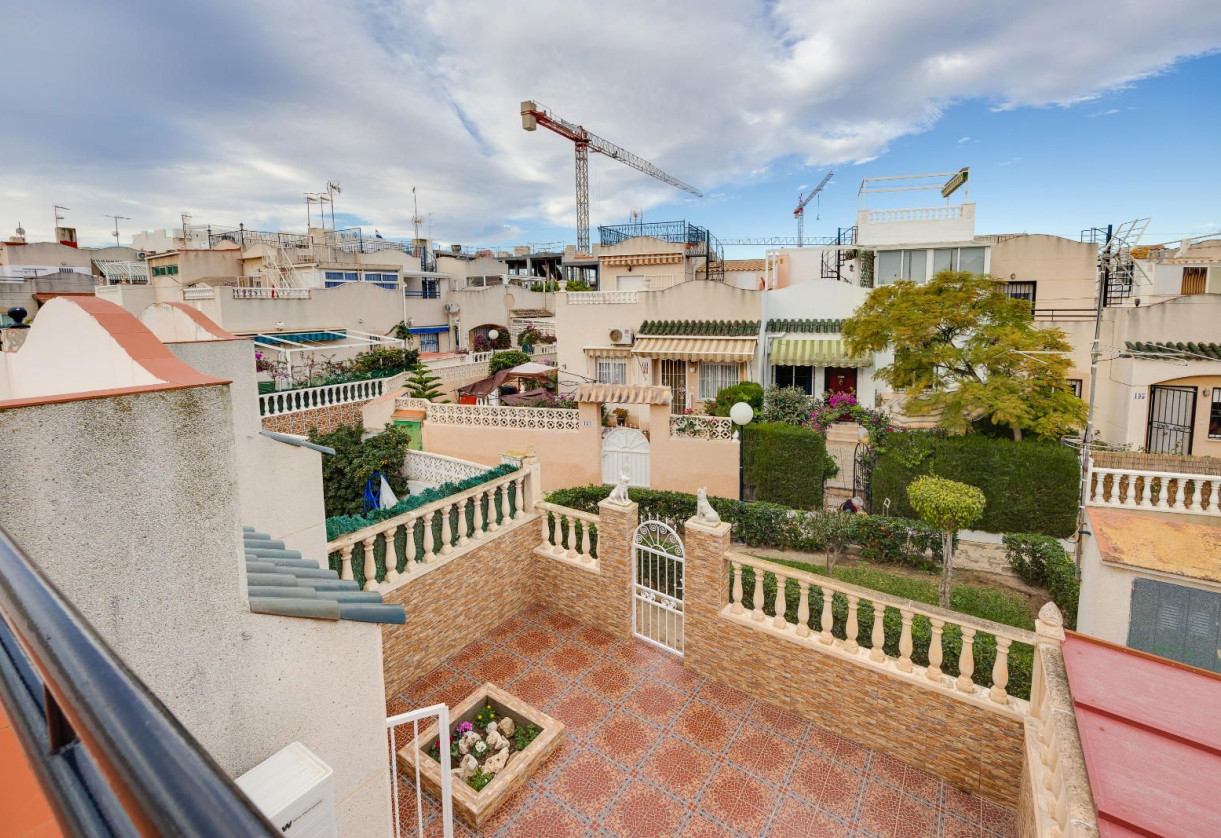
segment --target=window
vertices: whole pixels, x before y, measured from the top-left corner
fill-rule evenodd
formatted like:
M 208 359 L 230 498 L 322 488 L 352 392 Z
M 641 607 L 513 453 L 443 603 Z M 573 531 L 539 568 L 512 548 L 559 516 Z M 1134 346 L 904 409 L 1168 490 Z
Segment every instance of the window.
M 1036 282 L 1007 282 L 1005 286 L 1005 292 L 1008 297 L 1028 301 L 1033 313 L 1036 300 Z
M 179 272 L 179 268 L 177 264 L 172 264 L 166 267 L 167 275 L 177 275 Z
M 921 282 L 927 280 L 927 250 L 908 250 L 882 251 L 878 252 L 877 271 L 877 278 L 878 284 L 888 284 L 900 279 Z
M 166 266 L 155 266 L 152 270 L 152 276 L 162 276 L 166 275 Z
M 397 274 L 393 273 L 388 273 L 366 272 L 363 276 L 363 281 L 376 284 L 380 287 L 392 290 L 397 289 Z
M 1067 379 L 1067 383 L 1070 390 L 1073 394 L 1079 398 L 1082 398 L 1083 388 L 1083 379 Z
M 419 342 L 419 352 L 439 352 L 439 335 L 436 333 L 417 334 Z
M 440 295 L 439 290 L 439 280 L 434 278 L 423 278 L 421 281 L 422 290 L 421 295 L 423 299 L 439 299 Z
M 700 363 L 699 370 L 698 397 L 701 401 L 715 398 L 720 390 L 739 383 L 739 364 Z
M 596 379 L 600 383 L 627 385 L 627 363 L 625 359 L 607 358 L 598 358 L 596 364 Z
M 1184 267 L 1182 276 L 1181 289 L 1180 293 L 1183 295 L 1194 295 L 1206 293 L 1206 285 L 1207 267 L 1192 266 L 1194 267 Z
M 1208 439 L 1221 439 L 1221 387 L 1214 387 L 1212 390 L 1212 398 L 1209 421 L 1208 434 Z
M 324 284 L 326 288 L 334 288 L 346 282 L 354 282 L 358 281 L 358 274 L 355 272 L 333 271 L 325 271 Z
M 813 395 L 813 367 L 807 366 L 774 366 L 774 382 L 777 387 L 784 388 L 794 387 L 801 390 L 808 395 Z
M 984 273 L 985 248 L 979 247 L 970 247 L 966 248 L 938 248 L 933 251 L 933 275 L 946 270 L 955 271 L 964 271 L 977 274 Z

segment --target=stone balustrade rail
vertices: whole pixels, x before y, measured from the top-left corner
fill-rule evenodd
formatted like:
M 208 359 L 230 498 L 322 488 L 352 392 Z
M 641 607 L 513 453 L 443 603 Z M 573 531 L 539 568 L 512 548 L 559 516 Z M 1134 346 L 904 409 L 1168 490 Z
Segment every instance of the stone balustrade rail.
M 482 544 L 510 521 L 518 521 L 530 513 L 526 483 L 530 478 L 530 469 L 520 469 L 515 472 L 342 536 L 328 543 L 328 552 L 342 580 L 355 580 L 354 562 L 360 562 L 364 590 L 388 592 L 413 579 L 441 560 L 458 556 Z
M 741 624 L 769 632 L 812 649 L 829 652 L 983 706 L 1020 717 L 1025 717 L 1029 703 L 1006 692 L 1009 674 L 1008 656 L 1013 643 L 1034 645 L 1035 633 L 896 597 L 746 555 L 730 553 L 725 555 L 730 568 L 728 598 L 721 614 Z M 988 635 L 996 640 L 996 657 L 991 673 L 991 688 L 980 686 L 974 682 L 975 665 L 974 646 L 978 635 Z M 927 619 L 932 627 L 927 666 L 914 665 L 912 626 L 916 615 Z M 959 674 L 956 678 L 942 671 L 944 629 L 954 625 L 961 633 L 961 650 L 957 663 Z M 897 658 L 887 654 L 884 620 L 887 610 L 897 611 L 902 619 Z M 833 597 L 839 595 L 846 599 L 848 615 L 843 638 L 834 637 Z M 820 590 L 822 599 L 820 624 L 812 628 L 809 598 L 811 587 Z M 792 620 L 787 612 L 786 590 L 790 581 L 798 588 L 798 607 Z M 872 626 L 860 626 L 859 612 L 863 601 L 871 604 L 873 612 Z M 765 603 L 765 577 L 775 577 L 775 600 Z M 753 571 L 753 591 L 744 592 L 744 568 Z M 861 646 L 862 632 L 868 635 L 868 646 Z M 774 617 L 764 613 L 767 606 L 774 607 Z M 743 604 L 748 592 L 751 606 Z
M 1215 475 L 1156 471 L 1131 468 L 1104 468 L 1092 465 L 1089 469 L 1087 503 L 1093 506 L 1189 513 L 1221 516 L 1221 476 Z
M 692 414 L 690 415 L 672 415 L 670 419 L 670 435 L 674 437 L 729 441 L 736 438 L 736 433 L 732 420 L 728 417 L 720 417 Z
M 215 289 L 211 286 L 197 286 L 183 289 L 183 296 L 184 300 L 190 300 L 215 299 Z
M 308 288 L 249 287 L 232 287 L 232 298 L 236 300 L 305 299 L 312 299 L 312 290 Z
M 534 552 L 571 563 L 593 572 L 599 572 L 600 568 L 596 550 L 599 516 L 548 502 L 537 502 L 534 507 L 544 513 L 540 518 L 542 531 L 542 544 Z
M 633 304 L 638 301 L 638 291 L 602 291 L 600 292 L 566 292 L 566 298 L 569 305 L 582 305 Z
M 388 378 L 377 378 L 315 387 L 265 393 L 259 395 L 260 417 L 276 416 L 325 407 L 371 400 L 384 394 Z

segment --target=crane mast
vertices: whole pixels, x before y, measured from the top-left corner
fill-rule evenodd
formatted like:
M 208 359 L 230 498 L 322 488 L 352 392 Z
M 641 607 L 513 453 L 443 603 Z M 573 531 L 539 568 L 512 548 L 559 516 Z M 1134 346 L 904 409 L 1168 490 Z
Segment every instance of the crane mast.
M 799 203 L 794 211 L 794 215 L 797 220 L 798 228 L 796 243 L 797 247 L 803 247 L 804 231 L 804 211 L 809 201 L 821 192 L 833 176 L 834 171 L 829 171 L 820 182 L 808 195 L 804 194 L 799 195 Z
M 589 152 L 599 153 L 695 196 L 703 197 L 699 190 L 662 170 L 650 162 L 591 132 L 581 126 L 563 119 L 544 106 L 534 101 L 522 101 L 521 106 L 522 128 L 532 132 L 540 125 L 573 142 L 575 151 L 575 182 L 577 217 L 577 251 L 587 254 L 591 253 L 589 210 Z

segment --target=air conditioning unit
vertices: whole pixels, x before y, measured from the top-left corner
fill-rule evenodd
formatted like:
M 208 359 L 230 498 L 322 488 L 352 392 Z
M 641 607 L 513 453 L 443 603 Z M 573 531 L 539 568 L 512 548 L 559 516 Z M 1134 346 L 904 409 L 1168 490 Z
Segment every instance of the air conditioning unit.
M 149 254 L 143 251 L 139 251 L 136 255 L 136 259 L 142 261 L 147 259 Z
M 451 314 L 455 314 L 459 312 L 461 306 L 457 303 L 446 303 L 444 306 L 444 311 Z
M 236 784 L 268 819 L 288 838 L 333 838 L 337 835 L 333 770 L 300 742 L 294 742 L 236 779 Z
M 617 328 L 609 330 L 609 339 L 612 344 L 632 344 L 634 340 L 634 333 L 632 329 L 628 328 Z

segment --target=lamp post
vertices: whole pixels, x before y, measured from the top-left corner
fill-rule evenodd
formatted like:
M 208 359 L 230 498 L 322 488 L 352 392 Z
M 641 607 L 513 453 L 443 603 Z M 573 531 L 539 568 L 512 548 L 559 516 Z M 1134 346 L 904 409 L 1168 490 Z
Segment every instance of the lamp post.
M 496 349 L 494 345 L 500 334 L 499 330 L 492 328 L 487 333 L 490 351 L 494 354 Z
M 732 421 L 739 428 L 734 430 L 734 437 L 739 443 L 739 500 L 744 500 L 744 459 L 740 429 L 751 422 L 754 416 L 754 410 L 748 402 L 737 402 L 730 408 L 730 417 Z

